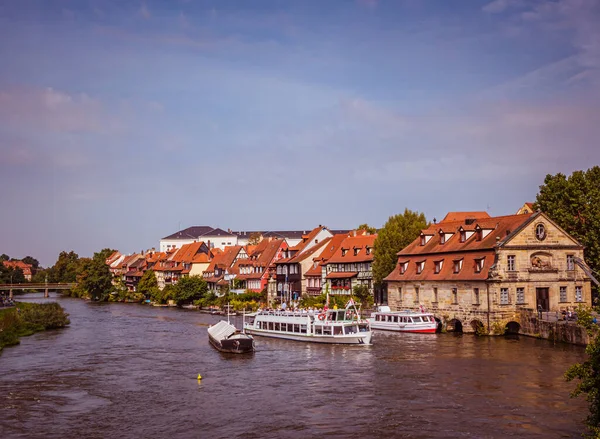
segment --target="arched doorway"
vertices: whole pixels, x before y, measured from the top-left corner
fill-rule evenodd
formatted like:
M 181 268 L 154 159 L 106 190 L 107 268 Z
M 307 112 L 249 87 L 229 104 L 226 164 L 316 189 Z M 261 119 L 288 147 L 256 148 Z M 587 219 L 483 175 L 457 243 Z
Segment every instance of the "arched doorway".
M 486 334 L 485 326 L 484 326 L 483 322 L 482 322 L 478 320 L 474 320 L 470 322 L 470 325 L 473 331 L 476 335 L 482 335 Z
M 517 322 L 513 321 L 506 323 L 505 330 L 505 334 L 519 334 L 520 330 L 520 324 Z
M 457 319 L 451 319 L 447 324 L 447 331 L 449 332 L 462 333 L 463 331 L 463 327 L 461 322 Z

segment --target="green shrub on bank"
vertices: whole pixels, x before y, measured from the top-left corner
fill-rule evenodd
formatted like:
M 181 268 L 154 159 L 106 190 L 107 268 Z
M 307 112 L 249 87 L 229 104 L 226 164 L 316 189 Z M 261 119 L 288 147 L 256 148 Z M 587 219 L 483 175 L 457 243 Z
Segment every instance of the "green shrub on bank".
M 15 307 L 6 309 L 0 311 L 0 350 L 4 347 L 18 344 L 20 337 L 30 335 L 34 333 L 48 329 L 55 329 L 64 327 L 70 323 L 68 315 L 58 303 L 47 303 L 41 304 L 17 302 Z

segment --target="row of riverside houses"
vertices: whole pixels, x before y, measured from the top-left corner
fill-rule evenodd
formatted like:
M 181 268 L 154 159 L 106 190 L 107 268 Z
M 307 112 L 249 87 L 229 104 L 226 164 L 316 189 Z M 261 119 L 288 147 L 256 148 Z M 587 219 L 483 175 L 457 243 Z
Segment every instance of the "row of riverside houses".
M 387 290 L 377 301 L 397 310 L 427 308 L 438 318 L 467 333 L 483 326 L 490 332 L 494 324 L 514 323 L 522 326 L 525 312 L 545 312 L 560 313 L 581 304 L 591 305 L 591 280 L 583 259 L 583 247 L 542 212 L 534 212 L 530 203 L 526 203 L 515 215 L 491 217 L 485 212 L 451 212 L 439 223 L 433 222 L 410 244 L 399 252 L 396 267 L 385 279 Z M 355 285 L 366 285 L 373 295 L 372 267 L 376 235 L 363 231 L 336 231 L 320 226 L 310 231 L 234 232 L 197 225 L 161 239 L 161 252 L 150 252 L 126 256 L 118 254 L 110 259 L 111 270 L 115 276 L 122 276 L 128 288 L 135 289 L 144 271 L 152 268 L 155 272 L 160 288 L 176 283 L 181 276 L 201 275 L 215 293 L 226 285 L 238 292 L 267 290 L 269 300 L 293 300 L 305 294 L 318 295 L 327 290 L 334 294 L 350 294 Z M 252 245 L 247 243 L 253 235 Z
M 491 217 L 485 212 L 450 212 L 441 222 L 432 224 L 421 232 L 419 237 L 399 252 L 396 268 L 387 276 L 387 301 L 392 309 L 417 309 L 423 305 L 438 318 L 448 322 L 448 328 L 468 332 L 476 331 L 480 328 L 493 332 L 495 327 L 501 331 L 506 328 L 518 332 L 544 312 L 559 315 L 568 309 L 574 310 L 580 303 L 591 307 L 591 282 L 589 269 L 583 261 L 583 246 L 540 211 L 535 213 L 528 202 L 514 215 Z
M 130 291 L 135 291 L 140 280 L 147 270 L 152 269 L 156 276 L 159 288 L 176 284 L 181 277 L 199 275 L 205 279 L 211 291 L 219 293 L 223 287 L 228 287 L 238 294 L 247 290 L 259 292 L 267 288 L 269 301 L 298 299 L 302 294 L 320 295 L 326 286 L 334 294 L 350 294 L 353 285 L 366 284 L 372 292 L 372 274 L 373 247 L 376 236 L 363 231 L 335 231 L 319 225 L 311 231 L 293 232 L 249 232 L 253 234 L 260 233 L 258 244 L 226 245 L 221 249 L 219 244 L 195 240 L 189 242 L 190 230 L 198 230 L 192 227 L 185 234 L 179 232 L 163 239 L 169 243 L 160 242 L 166 251 L 151 250 L 130 255 L 122 255 L 117 251 L 106 260 L 115 279 L 120 278 Z M 218 232 L 213 230 L 209 236 L 214 238 Z M 290 238 L 280 237 L 292 234 Z

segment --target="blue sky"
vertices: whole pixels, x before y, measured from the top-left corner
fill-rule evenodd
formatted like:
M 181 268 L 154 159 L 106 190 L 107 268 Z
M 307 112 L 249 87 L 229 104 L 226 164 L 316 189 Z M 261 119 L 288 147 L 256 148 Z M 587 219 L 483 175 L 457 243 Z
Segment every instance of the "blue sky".
M 335 228 L 352 228 L 365 221 L 377 227 L 406 207 L 440 219 L 449 210 L 486 210 L 495 215 L 512 214 L 526 201 L 533 201 L 545 174 L 586 169 L 600 162 L 600 3 L 594 0 L 560 0 L 428 1 L 424 0 L 230 1 L 26 0 L 0 3 L 0 207 L 0 251 L 17 258 L 32 255 L 46 265 L 53 264 L 60 250 L 74 250 L 84 257 L 106 246 L 129 252 L 157 246 L 160 238 L 189 225 L 206 225 L 236 229 L 306 229 L 322 224 Z

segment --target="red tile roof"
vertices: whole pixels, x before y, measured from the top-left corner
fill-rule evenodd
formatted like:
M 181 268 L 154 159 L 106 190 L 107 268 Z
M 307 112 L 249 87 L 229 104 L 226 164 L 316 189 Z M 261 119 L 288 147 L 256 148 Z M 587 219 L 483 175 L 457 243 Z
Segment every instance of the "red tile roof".
M 204 242 L 200 241 L 182 245 L 181 247 L 173 257 L 172 260 L 178 263 L 191 263 L 194 257 L 200 252 L 202 247 L 204 246 Z
M 448 221 L 442 224 L 433 224 L 422 233 L 434 232 L 428 243 L 422 246 L 420 236 L 398 253 L 398 262 L 394 270 L 384 279 L 390 281 L 424 281 L 439 280 L 450 281 L 473 280 L 482 280 L 487 278 L 490 267 L 493 263 L 495 255 L 495 248 L 503 243 L 530 221 L 535 214 L 524 214 L 495 217 L 481 218 L 467 224 L 466 220 L 458 221 Z M 490 233 L 478 241 L 476 231 L 464 242 L 460 242 L 460 228 L 473 231 L 479 229 Z M 454 233 L 444 244 L 440 243 L 440 229 L 445 233 Z M 462 268 L 455 274 L 453 265 L 455 260 L 462 260 Z M 476 269 L 476 261 L 485 257 L 484 265 L 480 273 Z M 436 261 L 443 261 L 440 272 L 435 274 Z M 417 274 L 417 265 L 421 262 L 425 262 L 422 271 Z M 401 275 L 401 266 L 406 266 L 406 271 Z
M 331 258 L 326 263 L 345 263 L 368 262 L 373 260 L 374 251 L 373 250 L 374 243 L 377 235 L 347 236 L 342 242 Z M 367 248 L 370 248 L 370 254 L 367 254 Z
M 473 212 L 449 212 L 439 224 L 446 222 L 453 221 L 459 221 L 464 222 L 468 219 L 473 219 L 490 218 L 490 216 L 487 212 L 483 211 L 477 211 Z
M 427 243 L 423 246 L 420 245 L 420 236 L 398 253 L 399 256 L 404 255 L 421 254 L 444 253 L 460 251 L 473 251 L 494 248 L 498 242 L 504 241 L 507 237 L 530 219 L 533 214 L 523 214 L 521 215 L 512 215 L 479 219 L 471 224 L 460 221 L 447 222 L 443 224 L 433 224 L 427 229 L 423 230 L 423 233 L 433 235 Z M 474 230 L 478 227 L 484 230 L 492 230 L 481 241 L 477 241 L 477 234 L 475 233 L 463 243 L 460 242 L 460 227 L 470 230 Z M 447 239 L 444 244 L 440 244 L 440 229 L 445 233 L 454 233 L 451 237 Z

